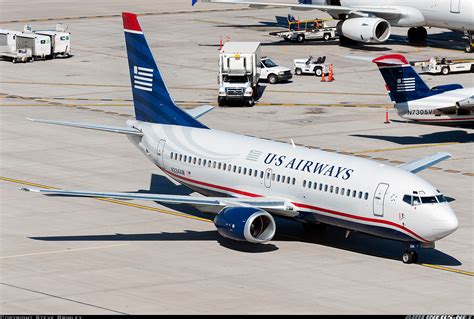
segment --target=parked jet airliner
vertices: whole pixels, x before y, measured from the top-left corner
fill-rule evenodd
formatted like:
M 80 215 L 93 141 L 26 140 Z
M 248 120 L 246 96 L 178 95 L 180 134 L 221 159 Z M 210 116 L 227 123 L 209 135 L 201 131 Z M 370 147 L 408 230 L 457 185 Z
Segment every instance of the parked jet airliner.
M 209 106 L 202 106 L 186 112 L 179 108 L 170 96 L 135 14 L 122 13 L 136 119 L 127 121 L 128 127 L 117 127 L 46 120 L 34 120 L 40 122 L 125 134 L 141 151 L 169 177 L 206 196 L 192 196 L 132 193 L 119 193 L 23 188 L 23 190 L 52 195 L 148 200 L 166 203 L 184 203 L 197 206 L 215 206 L 219 211 L 213 221 L 220 235 L 228 238 L 255 243 L 265 243 L 272 239 L 277 229 L 273 215 L 290 217 L 305 223 L 325 223 L 404 242 L 407 247 L 401 259 L 406 263 L 415 262 L 417 248 L 434 247 L 434 242 L 454 232 L 458 226 L 458 220 L 441 192 L 428 182 L 415 174 L 434 164 L 450 157 L 448 153 L 439 153 L 407 163 L 399 167 L 394 167 L 361 158 L 294 146 L 288 144 L 211 129 L 196 119 L 213 108 Z
M 426 40 L 427 32 L 423 26 L 445 28 L 455 31 L 467 32 L 469 41 L 465 48 L 466 52 L 473 52 L 474 20 L 474 1 L 470 0 L 349 0 L 300 0 L 296 3 L 279 3 L 254 0 L 199 0 L 202 2 L 208 2 L 230 4 L 246 4 L 252 7 L 260 8 L 269 7 L 286 7 L 296 10 L 319 10 L 327 12 L 335 19 L 341 20 L 337 26 L 341 41 L 351 40 L 364 43 L 379 43 L 384 42 L 390 37 L 391 26 L 410 27 L 407 34 L 410 41 L 417 41 Z M 198 0 L 192 0 L 193 6 Z
M 392 101 L 394 102 L 398 113 L 401 117 L 419 122 L 432 123 L 460 123 L 469 124 L 474 123 L 474 87 L 466 88 L 459 84 L 452 84 L 437 86 L 430 89 L 404 57 L 399 54 L 392 54 L 373 59 L 372 62 L 376 63 L 386 83 L 386 88 Z

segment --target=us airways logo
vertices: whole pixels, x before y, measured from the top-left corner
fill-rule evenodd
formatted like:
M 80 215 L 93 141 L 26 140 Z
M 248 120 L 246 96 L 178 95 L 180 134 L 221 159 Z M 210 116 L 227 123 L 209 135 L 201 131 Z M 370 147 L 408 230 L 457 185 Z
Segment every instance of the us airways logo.
M 141 90 L 152 92 L 153 80 L 153 69 L 135 66 L 134 67 L 134 72 L 133 76 L 134 82 L 134 88 Z
M 405 78 L 397 79 L 397 92 L 402 92 L 415 91 L 416 84 L 415 83 L 415 78 L 413 77 L 411 78 Z
M 305 172 L 337 178 L 345 180 L 349 179 L 354 171 L 353 169 L 337 166 L 320 162 L 316 162 L 302 159 L 292 158 L 287 158 L 287 156 L 270 153 L 269 152 L 264 161 L 265 164 L 272 164 L 278 167 L 282 166 L 289 169 L 297 170 Z

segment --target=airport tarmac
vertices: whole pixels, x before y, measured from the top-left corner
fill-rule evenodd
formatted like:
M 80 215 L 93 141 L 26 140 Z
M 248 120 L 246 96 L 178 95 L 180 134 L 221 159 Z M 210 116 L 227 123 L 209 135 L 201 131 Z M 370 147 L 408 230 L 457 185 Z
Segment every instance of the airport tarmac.
M 26 22 L 35 27 L 54 26 L 56 22 L 64 22 L 72 33 L 72 58 L 17 64 L 0 61 L 0 199 L 0 314 L 40 313 L 83 314 L 280 314 L 284 313 L 315 314 L 470 314 L 474 313 L 474 231 L 473 226 L 474 130 L 466 128 L 419 125 L 402 121 L 391 107 L 382 79 L 375 65 L 369 62 L 347 59 L 348 55 L 373 57 L 391 53 L 402 53 L 410 60 L 422 60 L 432 56 L 467 57 L 459 36 L 433 28 L 429 46 L 409 46 L 403 36 L 407 29 L 394 28 L 392 37 L 387 43 L 356 48 L 339 47 L 336 42 L 309 42 L 301 45 L 285 44 L 269 35 L 275 15 L 287 15 L 287 11 L 280 9 L 257 10 L 234 6 L 203 4 L 191 7 L 188 1 L 113 1 L 86 1 L 77 6 L 54 0 L 48 0 L 21 6 L 5 3 L 0 14 L 0 27 L 20 30 Z M 384 164 L 395 165 L 441 151 L 450 152 L 454 157 L 418 174 L 436 186 L 448 197 L 461 225 L 456 232 L 436 243 L 436 249 L 421 252 L 419 264 L 406 265 L 399 261 L 402 248 L 398 243 L 354 232 L 346 239 L 344 230 L 331 227 L 317 229 L 315 234 L 304 233 L 300 224 L 278 219 L 277 237 L 268 244 L 259 246 L 222 239 L 210 221 L 211 215 L 200 213 L 187 206 L 164 206 L 154 202 L 52 197 L 18 191 L 17 187 L 30 186 L 113 191 L 145 191 L 186 194 L 189 190 L 165 178 L 124 136 L 28 122 L 25 118 L 44 118 L 120 126 L 134 116 L 120 12 L 126 10 L 147 13 L 139 18 L 169 88 L 176 101 L 185 108 L 205 104 L 215 104 L 217 96 L 217 57 L 220 37 L 238 41 L 262 41 L 262 53 L 291 68 L 294 58 L 327 55 L 327 62 L 334 64 L 335 82 L 324 83 L 312 76 L 294 77 L 290 83 L 274 85 L 262 84 L 263 94 L 254 108 L 227 107 L 217 108 L 203 117 L 203 122 L 212 128 L 299 144 L 371 158 Z M 469 73 L 444 76 L 422 75 L 430 86 L 451 83 L 473 86 L 473 74 Z M 316 12 L 299 12 L 302 18 L 314 16 Z M 384 125 L 386 109 L 393 121 Z

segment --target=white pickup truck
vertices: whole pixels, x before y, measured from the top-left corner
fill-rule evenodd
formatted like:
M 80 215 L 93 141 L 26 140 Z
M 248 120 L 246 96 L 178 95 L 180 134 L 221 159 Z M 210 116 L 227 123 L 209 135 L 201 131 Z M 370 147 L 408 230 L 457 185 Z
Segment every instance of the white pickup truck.
M 266 80 L 271 84 L 275 84 L 279 82 L 283 82 L 287 81 L 292 78 L 292 74 L 290 69 L 285 67 L 280 66 L 274 62 L 274 61 L 267 57 L 261 57 L 261 69 L 260 80 Z

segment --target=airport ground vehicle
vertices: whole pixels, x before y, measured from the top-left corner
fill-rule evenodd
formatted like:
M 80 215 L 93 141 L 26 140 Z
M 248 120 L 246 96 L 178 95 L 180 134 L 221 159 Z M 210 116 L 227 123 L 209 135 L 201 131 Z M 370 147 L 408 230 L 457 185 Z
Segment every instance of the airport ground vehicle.
M 266 80 L 271 84 L 275 84 L 279 82 L 286 81 L 292 78 L 292 74 L 290 69 L 278 65 L 274 61 L 267 57 L 261 57 L 261 69 L 260 80 Z
M 0 32 L 0 51 L 5 54 L 6 57 L 17 54 L 19 49 L 29 49 L 32 55 L 31 60 L 36 59 L 43 59 L 48 57 L 51 53 L 50 40 L 48 36 L 41 35 L 28 32 L 23 32 L 1 29 Z
M 260 75 L 261 51 L 259 42 L 226 42 L 222 48 L 219 55 L 219 72 L 218 81 L 220 85 L 218 99 L 218 105 L 222 106 L 230 102 L 240 103 L 244 105 L 253 106 L 257 95 L 257 88 Z
M 69 57 L 71 54 L 71 46 L 70 33 L 62 30 L 35 30 L 34 33 L 50 37 L 51 51 L 51 58 L 55 58 L 59 56 L 65 57 Z
M 403 263 L 416 262 L 416 248 L 434 248 L 434 242 L 451 234 L 458 228 L 459 221 L 441 191 L 415 174 L 451 156 L 446 153 L 438 153 L 395 167 L 364 158 L 293 145 L 276 141 L 212 129 L 197 119 L 212 109 L 208 104 L 186 111 L 176 105 L 155 62 L 135 14 L 123 13 L 124 29 L 135 112 L 135 119 L 120 127 L 97 124 L 46 120 L 32 120 L 43 123 L 123 134 L 155 165 L 171 179 L 189 187 L 204 196 L 131 192 L 116 192 L 80 191 L 30 187 L 25 187 L 21 190 L 49 195 L 112 198 L 124 200 L 145 200 L 171 204 L 186 204 L 198 207 L 215 215 L 213 221 L 220 235 L 233 240 L 259 244 L 267 243 L 274 237 L 277 225 L 273 216 L 281 216 L 306 224 L 323 223 L 398 241 L 404 244 Z
M 25 49 L 19 49 L 14 52 L 0 52 L 0 57 L 5 60 L 9 60 L 13 63 L 22 62 L 28 62 L 33 60 L 31 49 L 27 48 Z
M 300 43 L 309 40 L 323 40 L 327 41 L 329 40 L 336 39 L 337 37 L 336 27 L 330 27 L 326 26 L 325 20 L 321 19 L 311 19 L 313 20 L 291 21 L 288 22 L 288 30 L 285 31 L 271 32 L 269 34 L 274 36 L 278 36 L 282 38 L 287 41 L 296 42 Z
M 296 75 L 309 74 L 313 74 L 316 76 L 321 77 L 323 73 L 326 74 L 329 72 L 329 65 L 325 64 L 326 56 L 320 57 L 314 60 L 313 56 L 309 56 L 309 58 L 305 59 L 294 59 L 294 71 Z
M 416 66 L 421 66 L 421 70 L 428 73 L 433 74 L 440 74 L 447 75 L 451 73 L 464 72 L 474 72 L 474 59 L 447 59 L 449 58 L 435 56 L 431 58 L 427 61 L 414 61 L 409 64 Z

